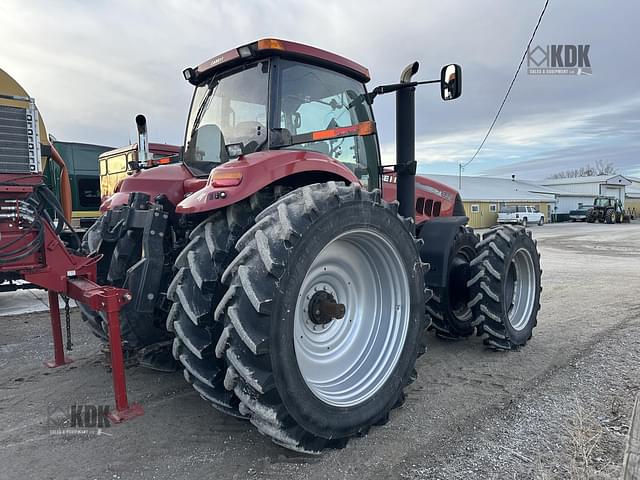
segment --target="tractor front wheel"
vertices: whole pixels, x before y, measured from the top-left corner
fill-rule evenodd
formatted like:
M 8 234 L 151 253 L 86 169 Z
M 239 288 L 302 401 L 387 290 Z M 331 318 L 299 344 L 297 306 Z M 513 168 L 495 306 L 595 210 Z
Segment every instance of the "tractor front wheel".
M 605 214 L 605 220 L 607 224 L 612 224 L 616 222 L 616 214 L 614 209 L 608 209 Z
M 349 437 L 366 433 L 371 426 L 386 422 L 390 411 L 404 401 L 404 388 L 414 377 L 414 367 L 424 328 L 424 280 L 418 247 L 409 221 L 398 216 L 396 204 L 388 204 L 381 199 L 379 191 L 368 192 L 355 185 L 347 186 L 331 182 L 303 187 L 280 199 L 256 218 L 256 224 L 236 244 L 239 254 L 226 270 L 223 279 L 231 284 L 223 302 L 225 327 L 216 352 L 226 357 L 227 369 L 224 384 L 238 396 L 241 410 L 260 431 L 276 443 L 293 450 L 316 453 L 324 448 L 343 446 Z
M 531 337 L 537 322 L 537 315 L 540 307 L 541 281 L 540 256 L 530 232 L 521 227 L 499 226 L 489 230 L 478 245 L 478 255 L 472 262 L 471 299 L 469 303 L 479 324 L 478 333 L 484 336 L 484 344 L 495 350 L 513 350 L 524 345 Z

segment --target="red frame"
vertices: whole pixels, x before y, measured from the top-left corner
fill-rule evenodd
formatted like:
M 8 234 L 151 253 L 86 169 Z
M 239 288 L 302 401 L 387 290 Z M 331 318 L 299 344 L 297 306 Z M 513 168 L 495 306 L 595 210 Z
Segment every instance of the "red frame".
M 85 304 L 94 311 L 105 311 L 108 321 L 112 374 L 116 408 L 110 415 L 111 421 L 120 422 L 142 414 L 142 407 L 137 404 L 129 404 L 127 397 L 123 355 L 120 332 L 119 312 L 123 305 L 131 300 L 131 295 L 127 290 L 110 286 L 101 286 L 95 283 L 99 256 L 93 257 L 78 256 L 70 252 L 48 222 L 42 220 L 43 242 L 41 247 L 30 255 L 15 262 L 0 264 L 0 272 L 10 272 L 15 273 L 25 280 L 48 290 L 54 350 L 54 360 L 45 364 L 51 367 L 59 367 L 72 361 L 64 355 L 58 297 L 59 293 Z M 35 186 L 44 183 L 40 174 L 0 174 L 0 200 L 16 201 L 26 199 L 33 191 Z M 10 246 L 14 250 L 27 245 L 36 239 L 37 233 L 32 232 L 22 238 L 24 231 L 17 220 L 2 218 L 0 222 L 0 246 Z

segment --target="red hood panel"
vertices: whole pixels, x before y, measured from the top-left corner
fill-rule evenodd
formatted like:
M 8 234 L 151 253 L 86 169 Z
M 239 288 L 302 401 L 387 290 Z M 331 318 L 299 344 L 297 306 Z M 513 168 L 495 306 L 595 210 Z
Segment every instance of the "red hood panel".
M 195 179 L 188 169 L 181 164 L 171 164 L 138 171 L 123 180 L 117 192 L 102 203 L 100 210 L 105 211 L 127 203 L 130 193 L 137 192 L 143 192 L 149 194 L 152 200 L 159 194 L 164 194 L 172 204 L 176 205 L 185 197 L 185 185 L 188 191 L 193 192 L 205 183 L 205 179 Z

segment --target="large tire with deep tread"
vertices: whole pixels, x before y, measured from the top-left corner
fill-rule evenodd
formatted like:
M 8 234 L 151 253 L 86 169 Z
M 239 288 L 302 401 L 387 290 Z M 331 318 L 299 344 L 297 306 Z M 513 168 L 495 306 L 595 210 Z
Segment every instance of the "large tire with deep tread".
M 153 255 L 153 252 L 146 252 L 142 247 L 143 242 L 142 230 L 128 230 L 122 233 L 115 242 L 105 242 L 100 233 L 106 217 L 104 214 L 89 228 L 83 237 L 83 248 L 86 254 L 102 253 L 103 257 L 99 262 L 97 279 L 99 284 L 125 288 L 129 288 L 129 271 L 139 261 L 148 255 Z M 121 335 L 124 349 L 128 351 L 137 351 L 144 347 L 168 340 L 170 336 L 165 327 L 167 312 L 163 307 L 162 295 L 156 300 L 156 308 L 150 313 L 137 312 L 134 308 L 135 300 L 125 305 L 120 312 Z M 79 304 L 82 319 L 96 336 L 106 342 L 108 340 L 106 315 L 102 312 L 93 311 L 84 304 Z M 162 271 L 160 291 L 164 293 L 171 279 L 171 263 L 168 263 Z
M 468 304 L 470 297 L 470 291 L 467 285 L 470 275 L 470 263 L 476 256 L 476 245 L 480 240 L 470 227 L 461 226 L 452 243 L 448 269 L 449 277 L 446 288 L 433 287 L 433 297 L 427 302 L 426 309 L 431 321 L 431 325 L 437 336 L 444 339 L 455 340 L 472 335 L 476 330 L 477 320 Z
M 350 436 L 366 434 L 370 427 L 388 421 L 390 410 L 404 402 L 404 387 L 415 378 L 414 364 L 418 353 L 423 348 L 424 312 L 424 291 L 423 268 L 411 221 L 397 216 L 397 204 L 389 204 L 381 200 L 379 191 L 366 192 L 357 185 L 347 186 L 330 182 L 303 187 L 278 200 L 256 218 L 256 224 L 235 244 L 239 254 L 225 271 L 222 280 L 229 283 L 229 289 L 218 307 L 224 318 L 224 329 L 216 349 L 217 354 L 226 360 L 225 387 L 235 393 L 240 402 L 240 409 L 260 431 L 278 444 L 296 451 L 317 453 L 326 448 L 344 446 Z M 350 232 L 384 239 L 392 248 L 387 255 L 398 260 L 388 272 L 407 272 L 388 274 L 406 279 L 406 302 L 402 303 L 396 298 L 398 315 L 382 313 L 379 317 L 390 324 L 401 315 L 405 320 L 406 329 L 394 362 L 386 366 L 390 374 L 378 383 L 373 394 L 346 407 L 324 400 L 313 391 L 302 374 L 294 338 L 294 319 L 299 312 L 296 302 L 305 301 L 301 289 L 311 266 L 328 245 Z M 349 268 L 355 261 L 353 252 L 335 261 L 336 268 Z M 354 288 L 374 288 L 383 276 L 371 277 L 372 285 L 365 284 L 353 276 Z M 337 322 L 350 321 L 349 308 L 357 314 L 357 308 L 345 301 L 347 314 Z M 366 254 L 358 249 L 358 258 L 365 258 Z M 333 326 L 347 329 L 350 323 Z
M 247 199 L 216 212 L 197 226 L 190 234 L 189 242 L 176 259 L 175 266 L 176 273 L 168 290 L 168 297 L 173 303 L 167 319 L 167 330 L 175 333 L 173 352 L 174 358 L 182 363 L 185 378 L 201 396 L 219 410 L 237 417 L 245 417 L 238 410 L 239 401 L 234 393 L 225 389 L 223 383 L 226 367 L 224 359 L 216 358 L 215 349 L 223 329 L 220 313 L 215 310 L 227 289 L 221 282 L 222 273 L 237 254 L 235 243 L 254 223 L 255 216 L 286 191 L 284 187 L 276 186 L 260 191 Z
M 607 209 L 605 213 L 605 222 L 608 224 L 612 224 L 616 223 L 616 214 L 614 209 Z
M 469 303 L 478 322 L 478 334 L 484 337 L 484 344 L 494 350 L 514 350 L 526 344 L 537 324 L 537 317 L 540 306 L 541 280 L 540 256 L 537 250 L 536 242 L 532 239 L 531 232 L 523 228 L 506 225 L 494 227 L 484 234 L 482 240 L 478 245 L 478 255 L 472 262 L 472 277 L 470 283 L 472 296 Z

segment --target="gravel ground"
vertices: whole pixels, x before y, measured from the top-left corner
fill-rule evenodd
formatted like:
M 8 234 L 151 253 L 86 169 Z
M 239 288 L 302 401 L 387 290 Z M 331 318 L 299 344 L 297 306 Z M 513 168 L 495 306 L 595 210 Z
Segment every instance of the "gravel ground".
M 429 334 L 429 351 L 418 362 L 419 379 L 410 387 L 405 405 L 393 412 L 391 422 L 350 443 L 346 448 L 317 457 L 300 456 L 275 446 L 247 423 L 218 414 L 185 383 L 180 374 L 159 374 L 135 367 L 127 371 L 130 397 L 144 405 L 145 416 L 104 430 L 104 435 L 61 437 L 51 436 L 47 427 L 47 407 L 112 403 L 110 376 L 103 366 L 98 341 L 86 333 L 75 310 L 72 318 L 74 338 L 73 364 L 50 371 L 41 365 L 52 353 L 47 313 L 26 314 L 0 318 L 0 479 L 169 478 L 292 479 L 555 478 L 618 478 L 633 399 L 640 385 L 640 223 L 628 225 L 559 224 L 532 228 L 542 254 L 544 288 L 538 326 L 530 343 L 518 352 L 498 353 L 485 350 L 477 337 L 454 343 L 441 342 Z

